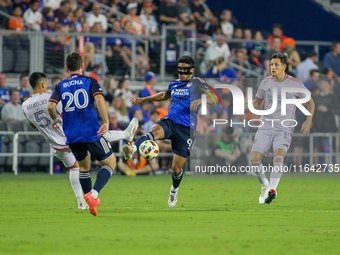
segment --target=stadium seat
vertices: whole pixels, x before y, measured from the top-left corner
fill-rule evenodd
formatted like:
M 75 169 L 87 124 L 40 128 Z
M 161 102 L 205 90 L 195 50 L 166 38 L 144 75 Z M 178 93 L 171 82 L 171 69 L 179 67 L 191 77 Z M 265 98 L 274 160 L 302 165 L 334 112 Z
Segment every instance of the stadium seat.
M 41 151 L 41 143 L 45 140 L 43 140 L 41 135 L 25 135 L 23 136 L 25 140 L 23 143 L 24 148 L 24 152 L 37 153 L 38 155 Z M 35 172 L 39 161 L 40 157 L 23 157 L 22 160 L 21 164 L 21 168 L 26 169 L 30 168 L 32 172 Z M 26 131 L 33 131 L 38 132 L 37 130 L 30 126 L 30 124 L 26 121 L 22 122 L 23 126 L 23 130 Z

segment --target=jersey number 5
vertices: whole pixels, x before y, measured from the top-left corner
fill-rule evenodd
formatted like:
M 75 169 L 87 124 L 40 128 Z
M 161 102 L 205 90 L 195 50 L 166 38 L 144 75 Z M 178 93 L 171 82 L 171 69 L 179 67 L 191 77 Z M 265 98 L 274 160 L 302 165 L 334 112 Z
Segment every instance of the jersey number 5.
M 65 107 L 65 112 L 70 112 L 75 110 L 75 106 L 71 106 L 74 100 L 74 105 L 79 109 L 87 108 L 89 101 L 88 95 L 85 89 L 79 89 L 74 92 L 74 96 L 72 93 L 68 92 L 63 93 L 62 95 L 62 99 L 65 100 L 67 96 L 68 98 L 68 100 Z M 81 104 L 80 105 L 79 99 L 79 95 L 80 93 L 83 94 L 84 102 Z
M 44 113 L 42 109 L 41 111 L 35 112 L 34 115 L 37 122 L 39 126 L 39 127 L 44 128 L 45 128 L 50 125 L 50 121 L 45 115 L 44 117 Z

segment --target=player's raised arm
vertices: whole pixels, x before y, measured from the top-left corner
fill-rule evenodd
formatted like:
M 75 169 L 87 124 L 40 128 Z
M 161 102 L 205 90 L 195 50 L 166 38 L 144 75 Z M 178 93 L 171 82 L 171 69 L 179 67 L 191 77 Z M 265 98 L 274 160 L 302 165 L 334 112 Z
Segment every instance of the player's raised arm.
M 57 129 L 59 128 L 58 123 L 61 123 L 60 119 L 57 118 L 57 104 L 59 103 L 60 99 L 60 93 L 59 84 L 57 84 L 50 99 L 49 100 L 47 107 L 48 112 L 53 121 L 52 122 L 52 126 Z
M 307 106 L 308 110 L 311 114 L 312 115 L 308 115 L 305 122 L 302 124 L 300 132 L 303 134 L 309 134 L 311 125 L 315 110 L 315 104 L 313 99 L 312 98 L 307 102 Z
M 170 98 L 172 96 L 166 92 L 160 92 L 153 95 L 147 97 L 141 98 L 137 98 L 133 99 L 132 104 L 134 105 L 138 105 L 146 102 L 157 101 L 164 101 Z

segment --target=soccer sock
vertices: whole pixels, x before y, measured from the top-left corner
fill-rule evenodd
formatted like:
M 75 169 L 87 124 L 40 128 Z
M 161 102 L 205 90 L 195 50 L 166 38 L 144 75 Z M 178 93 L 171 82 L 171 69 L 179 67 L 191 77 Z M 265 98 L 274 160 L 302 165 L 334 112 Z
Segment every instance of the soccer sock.
M 106 184 L 109 180 L 113 173 L 113 171 L 111 167 L 107 165 L 104 165 L 99 171 L 97 175 L 97 178 L 92 190 L 92 196 L 96 199 L 98 195 L 98 194 L 101 190 Z
M 152 133 L 150 132 L 148 133 L 147 133 L 144 135 L 138 138 L 135 142 L 136 148 L 137 146 L 137 151 L 139 151 L 139 147 L 143 142 L 147 140 L 151 140 L 154 141 L 154 137 Z
M 255 173 L 262 186 L 267 186 L 269 185 L 269 181 L 267 179 L 263 170 L 261 161 L 256 161 L 258 162 L 251 162 L 252 166 L 252 167 L 255 171 Z
M 129 138 L 127 137 L 125 131 L 119 131 L 109 130 L 108 132 L 104 134 L 104 138 L 108 141 L 110 142 L 117 141 L 124 139 L 125 139 Z
M 183 171 L 181 168 L 181 172 L 177 175 L 173 175 L 175 174 L 173 172 L 172 175 L 173 186 L 175 189 L 178 188 L 183 177 Z
M 82 189 L 80 182 L 79 173 L 79 168 L 71 168 L 73 169 L 69 169 L 69 179 L 74 192 L 77 199 L 82 198 L 83 198 L 83 194 Z
M 271 171 L 270 180 L 270 189 L 276 189 L 278 185 L 282 174 L 283 158 L 282 156 L 277 156 L 273 159 L 273 163 L 274 167 L 272 173 Z
M 92 187 L 92 179 L 91 181 L 90 171 L 85 171 L 87 172 L 79 172 L 79 178 L 82 189 L 84 193 L 85 194 L 91 191 Z

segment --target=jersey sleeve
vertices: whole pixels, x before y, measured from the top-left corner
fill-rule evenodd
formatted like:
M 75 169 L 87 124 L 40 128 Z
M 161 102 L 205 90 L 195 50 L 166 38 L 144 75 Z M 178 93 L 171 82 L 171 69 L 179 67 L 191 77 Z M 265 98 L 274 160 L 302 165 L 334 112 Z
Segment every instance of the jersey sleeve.
M 166 89 L 166 94 L 170 96 L 171 96 L 171 84 L 173 83 L 170 83 L 167 90 Z
M 259 86 L 258 89 L 257 93 L 256 93 L 255 97 L 260 100 L 263 100 L 265 95 L 263 94 L 265 94 L 263 88 L 263 81 L 262 81 Z
M 60 84 L 57 84 L 49 100 L 49 102 L 52 102 L 57 103 L 61 100 L 60 89 Z
M 297 92 L 296 94 L 295 92 L 295 97 L 300 98 L 305 98 L 306 96 L 306 94 L 305 93 Z M 304 86 L 302 82 L 301 83 L 299 82 L 297 86 L 297 87 L 301 88 L 301 87 L 305 89 L 306 93 L 310 93 L 311 95 L 311 92 Z
M 62 104 L 60 101 L 57 105 L 56 110 L 57 108 L 57 113 L 60 115 L 62 115 Z
M 93 97 L 99 94 L 102 94 L 103 96 L 103 91 L 98 82 L 96 79 L 92 78 L 91 80 L 90 87 L 90 92 Z

